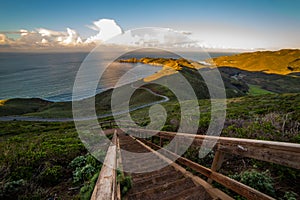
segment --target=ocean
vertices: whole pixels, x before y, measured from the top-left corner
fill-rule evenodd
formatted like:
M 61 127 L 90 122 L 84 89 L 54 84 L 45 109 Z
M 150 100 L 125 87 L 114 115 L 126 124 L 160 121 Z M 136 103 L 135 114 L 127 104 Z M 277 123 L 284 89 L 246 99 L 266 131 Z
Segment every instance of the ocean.
M 70 101 L 72 100 L 72 93 L 74 81 L 81 64 L 88 54 L 86 53 L 0 53 L 0 99 L 23 98 L 40 98 L 55 102 Z M 121 63 L 116 63 L 111 67 L 109 68 L 109 72 L 100 81 L 97 88 L 97 94 L 113 87 L 123 73 L 139 64 Z M 126 84 L 148 76 L 161 69 L 155 66 L 143 66 L 139 65 L 139 69 L 133 78 L 128 79 L 122 84 Z M 148 52 L 146 56 L 145 53 L 136 53 L 134 56 L 139 58 L 147 56 L 152 57 L 177 57 L 171 54 L 151 53 Z M 199 61 L 204 58 L 194 52 L 188 53 L 189 57 Z M 215 57 L 234 54 L 232 53 L 210 53 L 210 57 Z M 129 57 L 134 55 L 124 55 L 124 58 Z

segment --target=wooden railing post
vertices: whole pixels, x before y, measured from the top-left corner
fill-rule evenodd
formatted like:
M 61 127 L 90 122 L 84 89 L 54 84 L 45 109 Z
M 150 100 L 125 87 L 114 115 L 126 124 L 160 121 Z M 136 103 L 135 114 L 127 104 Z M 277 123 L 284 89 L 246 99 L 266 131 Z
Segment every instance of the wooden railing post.
M 160 138 L 160 143 L 159 144 L 161 148 L 163 145 L 163 141 L 161 136 Z
M 218 150 L 219 149 L 219 145 L 218 144 L 214 157 L 213 162 L 211 166 L 211 170 L 215 172 L 219 170 L 221 167 L 224 160 L 225 153 Z M 212 183 L 212 179 L 208 178 L 207 182 L 211 184 Z

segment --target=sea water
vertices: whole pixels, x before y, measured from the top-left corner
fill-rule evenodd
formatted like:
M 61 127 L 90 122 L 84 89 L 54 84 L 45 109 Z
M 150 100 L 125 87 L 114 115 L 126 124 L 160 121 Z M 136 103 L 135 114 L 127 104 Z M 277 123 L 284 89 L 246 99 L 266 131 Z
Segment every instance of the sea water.
M 82 63 L 88 54 L 89 53 L 0 53 L 0 99 L 23 98 L 40 98 L 57 102 L 72 100 L 72 93 L 75 77 Z M 125 63 L 114 63 L 113 67 L 109 67 L 109 72 L 101 79 L 98 85 L 96 93 L 99 93 L 115 86 L 116 83 L 125 72 L 139 65 L 139 69 L 133 78 L 127 80 L 123 84 L 129 83 L 148 76 L 161 69 L 158 67 L 154 66 Z M 148 51 L 147 55 L 140 53 L 136 53 L 135 57 L 176 57 L 174 54 L 165 54 L 149 53 Z M 202 58 L 198 53 L 193 52 L 188 55 L 196 60 L 201 60 Z M 211 58 L 223 55 L 229 55 L 233 53 L 210 53 Z

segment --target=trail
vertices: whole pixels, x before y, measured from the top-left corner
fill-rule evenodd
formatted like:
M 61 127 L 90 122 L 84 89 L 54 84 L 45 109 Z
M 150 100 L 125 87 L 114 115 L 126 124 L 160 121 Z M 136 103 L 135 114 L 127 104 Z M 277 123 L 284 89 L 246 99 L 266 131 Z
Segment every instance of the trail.
M 169 101 L 169 97 L 156 93 L 150 89 L 142 87 L 139 88 L 134 86 L 132 82 L 131 87 L 134 89 L 142 89 L 147 91 L 156 96 L 163 98 L 162 100 L 156 101 L 142 105 L 130 108 L 127 110 L 120 111 L 113 114 L 111 113 L 106 114 L 98 115 L 95 117 L 74 118 L 45 118 L 29 116 L 4 116 L 0 117 L 0 121 L 27 121 L 46 122 L 64 122 L 79 121 L 83 121 L 95 119 L 100 119 L 102 118 L 120 115 L 134 111 L 140 109 L 151 106 L 157 104 L 163 103 Z

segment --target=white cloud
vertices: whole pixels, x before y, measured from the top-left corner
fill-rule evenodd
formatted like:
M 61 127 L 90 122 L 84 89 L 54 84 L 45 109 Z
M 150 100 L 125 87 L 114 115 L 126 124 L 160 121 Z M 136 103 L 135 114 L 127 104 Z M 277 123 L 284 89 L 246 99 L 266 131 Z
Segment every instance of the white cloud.
M 74 45 L 78 44 L 79 41 L 81 44 L 80 40 L 81 42 L 81 38 L 78 35 L 76 31 L 69 28 L 67 28 L 67 34 L 68 34 L 61 42 L 61 44 L 66 45 Z
M 66 27 L 66 31 L 57 31 L 44 28 L 38 28 L 32 31 L 22 29 L 18 31 L 8 32 L 0 32 L 0 41 L 1 47 L 18 49 L 53 48 L 69 47 L 67 48 L 76 47 L 81 47 L 88 48 L 93 47 L 97 44 L 133 46 L 150 47 L 194 47 L 197 43 L 189 38 L 190 32 L 182 31 L 177 31 L 167 28 L 142 28 L 123 32 L 122 28 L 112 19 L 101 19 L 92 23 L 94 24 L 87 27 L 99 32 L 95 35 L 91 36 L 84 40 L 82 40 L 78 33 L 74 30 Z M 13 39 L 6 37 L 11 34 L 18 34 L 21 36 L 17 39 Z
M 28 30 L 21 29 L 20 32 L 21 36 L 24 36 L 28 34 Z
M 66 31 L 55 31 L 43 28 L 39 28 L 33 31 L 30 31 L 22 29 L 19 31 L 9 32 L 5 32 L 5 34 L 0 34 L 0 44 L 5 45 L 3 44 L 9 45 L 14 48 L 24 48 L 47 47 L 57 47 L 76 46 L 82 44 L 82 40 L 76 31 L 69 28 L 66 29 Z M 14 40 L 7 37 L 6 34 L 18 34 L 21 36 L 20 37 Z
M 47 40 L 43 38 L 41 42 L 41 43 L 45 44 L 49 42 Z
M 184 33 L 167 28 L 142 28 L 138 29 L 127 31 L 118 37 L 114 38 L 111 40 L 107 41 L 107 43 L 125 45 L 133 46 L 152 47 L 190 47 L 195 46 L 197 45 L 196 41 L 192 40 L 188 37 L 186 33 Z
M 110 19 L 101 19 L 92 23 L 94 24 L 89 26 L 87 26 L 91 29 L 97 31 L 99 31 L 98 34 L 89 37 L 85 42 L 86 43 L 90 43 L 94 42 L 97 43 L 104 42 L 113 37 L 123 33 L 122 29 L 121 28 L 114 20 Z
M 5 34 L 0 34 L 0 44 L 6 44 L 7 42 L 7 38 Z
M 50 37 L 53 36 L 59 36 L 63 34 L 64 34 L 64 32 L 60 32 L 47 29 L 43 28 L 39 28 L 38 30 L 37 28 L 37 32 L 42 36 Z

